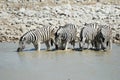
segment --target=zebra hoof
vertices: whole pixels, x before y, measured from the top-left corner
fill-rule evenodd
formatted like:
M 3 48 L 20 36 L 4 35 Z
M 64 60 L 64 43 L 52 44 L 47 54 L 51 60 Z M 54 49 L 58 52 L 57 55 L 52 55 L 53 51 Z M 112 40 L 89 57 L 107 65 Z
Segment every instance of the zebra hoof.
M 100 49 L 95 49 L 95 51 L 100 51 Z
M 80 51 L 83 51 L 83 49 L 80 49 Z
M 38 49 L 35 51 L 40 52 L 40 50 Z
M 102 47 L 102 50 L 104 51 L 108 50 L 104 47 Z
M 58 50 L 58 45 L 55 45 L 55 49 Z
M 68 49 L 65 49 L 66 52 Z
M 80 51 L 83 51 L 83 48 L 80 48 Z
M 49 49 L 47 49 L 47 51 L 52 51 Z

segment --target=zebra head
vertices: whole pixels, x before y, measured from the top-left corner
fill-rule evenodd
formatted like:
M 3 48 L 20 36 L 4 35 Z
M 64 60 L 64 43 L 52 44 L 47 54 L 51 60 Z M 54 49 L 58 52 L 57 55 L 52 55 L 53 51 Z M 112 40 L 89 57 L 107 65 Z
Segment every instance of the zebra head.
M 26 41 L 26 37 L 21 37 L 19 41 L 19 46 L 17 50 L 17 52 L 18 52 L 22 51 L 25 47 Z
M 56 32 L 55 37 L 55 42 L 58 47 L 58 48 L 62 49 L 63 48 L 62 44 L 63 45 L 66 39 L 65 40 L 64 30 L 63 32 L 64 28 L 61 28 Z
M 34 34 L 33 33 L 37 30 L 34 29 L 32 30 L 31 30 L 27 32 L 20 38 L 19 42 L 19 46 L 17 50 L 17 52 L 18 52 L 22 51 L 25 47 L 25 44 L 29 44 L 35 40 L 33 37 L 34 37 Z

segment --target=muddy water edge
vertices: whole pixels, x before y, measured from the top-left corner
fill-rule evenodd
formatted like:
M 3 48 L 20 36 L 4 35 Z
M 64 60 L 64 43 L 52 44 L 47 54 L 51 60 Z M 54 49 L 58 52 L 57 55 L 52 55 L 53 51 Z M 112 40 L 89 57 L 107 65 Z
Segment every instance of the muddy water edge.
M 119 73 L 120 75 L 120 45 L 114 44 L 111 52 L 95 51 L 90 50 L 78 51 L 73 51 L 69 49 L 68 51 L 59 50 L 47 51 L 46 52 L 45 47 L 43 44 L 40 52 L 35 51 L 32 45 L 27 46 L 27 49 L 24 51 L 19 53 L 17 52 L 16 51 L 18 44 L 14 43 L 0 43 L 0 80 L 119 80 L 120 78 Z

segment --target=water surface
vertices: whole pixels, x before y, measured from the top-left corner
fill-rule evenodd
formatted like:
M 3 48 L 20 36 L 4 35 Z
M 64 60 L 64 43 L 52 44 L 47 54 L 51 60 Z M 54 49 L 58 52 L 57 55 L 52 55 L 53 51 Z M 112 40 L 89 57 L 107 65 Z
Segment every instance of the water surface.
M 60 50 L 56 51 L 46 51 L 44 46 L 43 44 L 40 52 L 38 52 L 33 50 L 33 46 L 31 45 L 26 47 L 28 48 L 23 52 L 18 53 L 16 52 L 17 44 L 13 43 L 0 43 L 0 80 L 119 80 L 120 78 L 120 45 L 113 44 L 113 48 L 111 52 L 95 51 L 90 50 L 78 51 L 73 51 L 69 49 L 68 51 L 64 51 Z

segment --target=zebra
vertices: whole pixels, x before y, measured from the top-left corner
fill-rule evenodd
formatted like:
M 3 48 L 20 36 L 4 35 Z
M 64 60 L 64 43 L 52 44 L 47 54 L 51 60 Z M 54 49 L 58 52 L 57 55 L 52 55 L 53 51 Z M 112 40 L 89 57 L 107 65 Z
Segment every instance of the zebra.
M 96 43 L 98 43 L 98 47 L 100 47 L 101 44 L 101 49 L 106 50 L 111 50 L 112 48 L 112 41 L 113 37 L 112 36 L 112 32 L 111 25 L 100 25 L 101 28 L 98 33 L 95 39 L 96 39 Z
M 62 45 L 65 45 L 65 49 L 66 51 L 68 47 L 68 43 L 72 43 L 70 44 L 74 46 L 72 47 L 75 47 L 76 33 L 77 29 L 75 25 L 73 24 L 67 24 L 64 26 L 60 26 L 60 27 L 56 33 L 55 37 L 55 41 L 58 46 L 62 49 L 64 49 L 64 46 Z
M 110 27 L 105 24 L 106 25 L 95 23 L 88 23 L 90 24 L 85 24 L 85 25 L 82 29 L 80 33 L 80 40 L 79 44 L 81 51 L 84 47 L 85 43 L 89 44 L 87 45 L 87 49 L 91 48 L 90 47 L 90 44 L 92 44 L 92 48 L 94 48 L 96 50 L 100 50 L 101 49 L 105 50 L 106 46 L 109 47 L 111 47 L 111 38 L 110 34 L 112 34 L 112 32 L 110 28 Z
M 30 44 L 31 42 L 34 46 L 36 50 L 40 51 L 40 45 L 41 43 L 45 43 L 45 44 L 47 48 L 48 51 L 50 48 L 49 42 L 51 41 L 54 42 L 54 40 L 53 40 L 55 36 L 54 35 L 56 32 L 58 28 L 59 27 L 53 26 L 46 26 L 36 29 L 31 30 L 22 35 L 19 41 L 19 46 L 17 50 L 18 52 L 22 51 L 25 47 L 25 44 Z
M 90 43 L 91 44 L 93 49 L 95 47 L 94 40 L 94 39 L 97 34 L 97 33 L 100 29 L 99 28 L 99 24 L 95 22 L 96 23 L 85 23 L 81 29 L 79 33 L 79 37 L 80 35 L 79 40 L 79 47 L 82 51 L 83 49 L 85 46 L 84 46 L 86 42 L 87 44 L 87 49 L 91 48 L 90 47 Z

